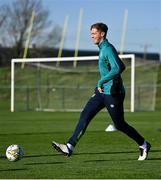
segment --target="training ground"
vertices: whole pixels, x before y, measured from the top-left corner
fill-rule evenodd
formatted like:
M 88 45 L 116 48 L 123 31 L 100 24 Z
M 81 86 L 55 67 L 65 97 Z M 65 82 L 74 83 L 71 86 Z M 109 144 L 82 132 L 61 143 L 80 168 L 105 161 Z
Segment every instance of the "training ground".
M 106 112 L 102 112 L 97 115 L 90 124 L 85 134 L 80 141 L 75 150 L 73 156 L 67 157 L 61 155 L 52 149 L 51 142 L 53 140 L 63 143 L 67 141 L 74 129 L 79 117 L 79 113 L 39 112 L 19 112 L 11 113 L 7 111 L 0 112 L 0 179 L 48 179 L 98 179 L 111 179 L 115 178 L 128 179 L 157 179 L 161 178 L 161 112 L 145 112 L 125 113 L 126 120 L 140 132 L 152 145 L 148 160 L 141 162 L 137 160 L 139 153 L 136 143 L 120 132 L 105 132 L 105 128 L 111 123 L 110 117 Z M 15 162 L 9 162 L 5 157 L 5 149 L 11 144 L 19 144 L 23 147 L 25 154 L 22 160 Z

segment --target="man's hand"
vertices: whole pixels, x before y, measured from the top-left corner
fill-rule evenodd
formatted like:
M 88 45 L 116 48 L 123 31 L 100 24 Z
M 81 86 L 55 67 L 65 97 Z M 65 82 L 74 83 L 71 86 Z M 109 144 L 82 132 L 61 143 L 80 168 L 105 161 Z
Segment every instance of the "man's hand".
M 103 89 L 99 87 L 98 86 L 98 91 L 101 93 L 103 93 Z

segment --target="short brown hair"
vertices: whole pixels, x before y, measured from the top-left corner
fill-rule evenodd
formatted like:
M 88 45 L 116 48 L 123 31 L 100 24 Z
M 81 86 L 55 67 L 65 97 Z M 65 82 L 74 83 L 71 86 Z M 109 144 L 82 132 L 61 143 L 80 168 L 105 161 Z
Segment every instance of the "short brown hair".
M 97 30 L 105 33 L 105 37 L 106 37 L 108 29 L 108 26 L 106 24 L 102 23 L 96 23 L 92 25 L 91 26 L 90 30 L 92 30 L 94 28 L 98 29 Z

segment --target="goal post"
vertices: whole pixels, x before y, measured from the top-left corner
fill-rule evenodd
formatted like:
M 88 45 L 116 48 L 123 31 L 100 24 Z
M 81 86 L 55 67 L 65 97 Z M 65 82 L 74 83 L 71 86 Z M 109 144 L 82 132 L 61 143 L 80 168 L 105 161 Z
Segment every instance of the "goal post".
M 14 112 L 15 110 L 15 87 L 16 89 L 15 82 L 15 74 L 16 64 L 19 64 L 23 62 L 27 64 L 30 63 L 34 63 L 38 64 L 42 63 L 46 63 L 50 64 L 51 63 L 62 62 L 66 63 L 67 62 L 72 62 L 76 61 L 81 62 L 97 61 L 99 57 L 100 56 L 83 56 L 79 57 L 69 57 L 51 58 L 34 58 L 16 59 L 12 59 L 11 64 L 11 103 L 10 108 L 11 112 Z M 130 106 L 129 110 L 132 112 L 136 111 L 135 110 L 135 55 L 133 54 L 124 54 L 118 56 L 122 59 L 126 59 L 131 61 L 130 64 L 131 73 L 130 76 Z M 59 70 L 60 67 L 59 66 L 57 70 Z M 52 69 L 54 69 L 53 67 Z M 65 68 L 64 69 L 65 71 Z

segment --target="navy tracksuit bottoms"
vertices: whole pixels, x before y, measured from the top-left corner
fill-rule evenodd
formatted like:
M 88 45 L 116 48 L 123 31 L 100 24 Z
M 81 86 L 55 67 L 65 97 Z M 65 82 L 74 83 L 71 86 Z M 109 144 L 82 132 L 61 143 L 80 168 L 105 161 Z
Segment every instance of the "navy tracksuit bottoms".
M 73 134 L 69 140 L 68 143 L 72 144 L 74 147 L 81 137 L 85 132 L 88 125 L 92 119 L 99 111 L 105 107 L 106 107 L 116 128 L 134 140 L 138 145 L 142 145 L 144 141 L 144 138 L 132 127 L 124 120 L 124 109 L 123 104 L 125 95 L 124 93 L 120 94 L 112 95 L 107 95 L 99 92 L 96 87 L 94 95 L 89 99 L 89 100 L 81 113 L 79 121 Z

